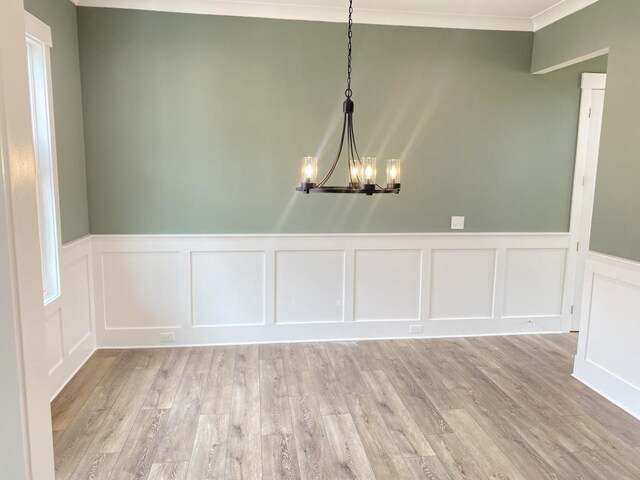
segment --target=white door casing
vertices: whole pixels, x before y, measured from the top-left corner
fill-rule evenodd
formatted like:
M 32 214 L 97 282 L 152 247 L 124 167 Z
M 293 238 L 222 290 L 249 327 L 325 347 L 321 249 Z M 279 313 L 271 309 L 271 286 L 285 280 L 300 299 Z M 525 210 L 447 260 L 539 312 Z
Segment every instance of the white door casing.
M 3 439 L 8 440 L 8 450 L 0 449 L 1 472 L 2 478 L 49 480 L 54 478 L 52 437 L 47 375 L 46 342 L 38 228 L 34 155 L 29 100 L 23 0 L 0 1 L 0 124 L 1 195 L 0 204 L 0 300 L 1 323 L 0 330 L 3 363 L 0 380 Z
M 573 314 L 571 318 L 570 331 L 576 331 L 580 329 L 584 277 L 586 256 L 589 249 L 597 167 L 600 143 L 606 84 L 606 74 L 585 73 L 582 77 L 582 90 L 573 191 L 570 226 L 572 248 L 575 253 L 570 260 L 569 272 L 575 271 L 575 279 L 573 291 Z

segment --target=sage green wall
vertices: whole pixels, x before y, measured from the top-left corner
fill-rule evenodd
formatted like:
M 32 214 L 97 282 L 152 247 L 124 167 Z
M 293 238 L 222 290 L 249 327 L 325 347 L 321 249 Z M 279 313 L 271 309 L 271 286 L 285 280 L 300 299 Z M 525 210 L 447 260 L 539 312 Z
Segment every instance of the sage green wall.
M 590 249 L 600 252 L 634 260 L 640 262 L 640 127 L 640 0 L 601 0 L 591 6 L 536 33 L 534 46 L 533 71 L 545 69 L 603 48 L 610 47 L 603 125 L 596 188 Z
M 345 82 L 345 26 L 340 24 L 163 13 L 99 8 L 78 8 L 91 233 L 421 232 L 449 231 L 450 215 L 466 215 L 466 231 L 568 231 L 579 98 L 579 73 L 605 69 L 604 59 L 547 76 L 530 75 L 532 33 L 476 31 L 360 25 L 354 28 L 354 90 L 356 131 L 361 155 L 404 158 L 404 185 L 400 196 L 367 197 L 294 194 L 303 155 L 319 155 L 324 170 L 335 154 Z
M 51 27 L 53 46 L 51 53 L 51 68 L 56 136 L 61 224 L 61 234 L 63 243 L 71 241 L 89 233 L 88 207 L 82 109 L 76 6 L 68 0 L 25 0 L 25 9 Z

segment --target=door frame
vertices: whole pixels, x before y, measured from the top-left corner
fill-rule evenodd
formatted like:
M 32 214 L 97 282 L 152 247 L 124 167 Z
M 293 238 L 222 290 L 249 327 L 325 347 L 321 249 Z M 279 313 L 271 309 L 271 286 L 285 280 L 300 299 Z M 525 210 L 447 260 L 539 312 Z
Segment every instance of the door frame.
M 0 344 L 3 367 L 0 371 L 2 386 L 0 397 L 0 418 L 3 423 L 0 458 L 3 477 L 19 480 L 52 480 L 54 476 L 54 464 L 47 368 L 47 351 L 38 224 L 35 166 L 29 93 L 23 0 L 0 1 L 0 301 Z
M 593 120 L 600 121 L 595 148 L 599 150 L 602 119 L 591 118 L 594 91 L 606 91 L 606 74 L 596 73 L 584 73 L 582 76 L 580 109 L 573 186 L 570 221 L 570 251 L 567 268 L 567 279 L 571 284 L 569 296 L 571 306 L 569 314 L 563 321 L 563 331 L 574 331 L 579 329 L 580 323 L 580 308 L 582 297 L 582 285 L 584 281 L 579 265 L 584 263 L 589 248 L 590 234 L 596 178 L 598 154 L 589 162 L 588 154 L 591 140 L 590 135 Z M 590 202 L 586 203 L 586 198 L 591 198 Z

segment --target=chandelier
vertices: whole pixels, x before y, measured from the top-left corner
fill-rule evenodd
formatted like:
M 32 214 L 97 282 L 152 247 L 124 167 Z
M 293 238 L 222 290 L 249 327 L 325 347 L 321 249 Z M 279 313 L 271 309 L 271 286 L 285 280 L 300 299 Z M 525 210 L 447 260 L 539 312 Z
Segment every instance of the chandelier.
M 295 189 L 306 194 L 313 193 L 354 193 L 370 195 L 385 193 L 393 193 L 398 194 L 400 190 L 400 159 L 388 159 L 386 171 L 387 177 L 386 189 L 376 183 L 377 169 L 377 159 L 373 157 L 360 157 L 356 144 L 353 123 L 354 103 L 351 98 L 353 93 L 351 88 L 352 28 L 353 0 L 350 0 L 348 18 L 348 58 L 346 98 L 343 104 L 343 127 L 337 155 L 330 169 L 321 181 L 317 182 L 318 174 L 318 157 L 304 157 L 302 162 L 301 175 L 301 185 Z M 331 186 L 327 184 L 336 169 L 344 149 L 346 151 L 349 182 L 347 186 Z

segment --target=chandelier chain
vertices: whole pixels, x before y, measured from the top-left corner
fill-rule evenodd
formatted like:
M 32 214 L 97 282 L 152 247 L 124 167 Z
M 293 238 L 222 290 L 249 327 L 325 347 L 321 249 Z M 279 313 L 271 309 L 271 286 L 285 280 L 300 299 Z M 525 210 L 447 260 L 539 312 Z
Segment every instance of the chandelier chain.
M 347 88 L 345 92 L 346 98 L 350 99 L 352 95 L 351 84 L 351 77 L 352 67 L 351 63 L 352 59 L 352 27 L 353 23 L 352 19 L 353 9 L 353 0 L 349 0 L 349 5 L 348 31 L 348 57 L 347 80 Z

